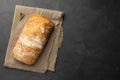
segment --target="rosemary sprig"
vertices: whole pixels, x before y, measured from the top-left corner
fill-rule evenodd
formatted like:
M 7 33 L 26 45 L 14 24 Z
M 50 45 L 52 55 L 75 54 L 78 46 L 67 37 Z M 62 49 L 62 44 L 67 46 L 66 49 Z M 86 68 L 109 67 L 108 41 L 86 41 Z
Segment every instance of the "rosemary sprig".
M 24 14 L 21 12 L 19 16 L 19 21 L 20 21 L 24 18 L 25 14 Z

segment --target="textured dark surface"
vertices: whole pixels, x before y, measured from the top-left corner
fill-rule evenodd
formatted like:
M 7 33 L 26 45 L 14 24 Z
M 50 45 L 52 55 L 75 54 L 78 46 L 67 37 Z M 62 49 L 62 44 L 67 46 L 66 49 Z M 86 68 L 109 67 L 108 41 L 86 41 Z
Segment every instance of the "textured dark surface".
M 0 80 L 53 80 L 120 80 L 119 76 L 120 70 L 120 4 L 119 0 L 0 0 Z M 64 11 L 65 12 L 64 23 L 64 41 L 62 47 L 59 51 L 58 58 L 57 57 L 56 71 L 54 72 L 48 72 L 45 74 L 36 73 L 7 68 L 3 67 L 4 59 L 7 46 L 9 38 L 11 26 L 12 24 L 13 16 L 15 5 L 21 5 L 37 7 L 45 8 Z

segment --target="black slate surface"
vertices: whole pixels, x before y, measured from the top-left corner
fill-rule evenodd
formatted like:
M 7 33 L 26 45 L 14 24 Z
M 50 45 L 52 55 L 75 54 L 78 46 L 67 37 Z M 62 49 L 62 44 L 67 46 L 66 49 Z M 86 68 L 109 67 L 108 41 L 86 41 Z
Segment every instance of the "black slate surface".
M 120 1 L 118 0 L 0 0 L 0 80 L 120 80 L 119 74 L 120 72 L 120 8 Z M 64 41 L 62 47 L 59 51 L 58 58 L 57 57 L 56 71 L 54 72 L 49 72 L 49 71 L 45 74 L 36 73 L 7 68 L 3 67 L 4 59 L 7 46 L 10 34 L 10 31 L 12 23 L 14 12 L 15 5 L 23 5 L 28 6 L 45 8 L 64 11 L 65 12 L 64 21 Z

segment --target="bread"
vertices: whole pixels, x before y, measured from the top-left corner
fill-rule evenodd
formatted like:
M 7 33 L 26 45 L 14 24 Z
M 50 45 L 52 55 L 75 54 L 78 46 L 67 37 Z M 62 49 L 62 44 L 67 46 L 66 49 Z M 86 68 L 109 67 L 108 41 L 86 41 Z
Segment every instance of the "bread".
M 31 16 L 25 24 L 23 29 L 20 35 L 19 36 L 14 48 L 13 47 L 13 51 L 12 56 L 17 60 L 25 64 L 31 65 L 35 63 L 41 54 L 45 46 L 45 45 L 49 39 L 49 38 L 51 34 L 54 29 L 54 24 L 47 18 L 39 14 L 35 14 Z

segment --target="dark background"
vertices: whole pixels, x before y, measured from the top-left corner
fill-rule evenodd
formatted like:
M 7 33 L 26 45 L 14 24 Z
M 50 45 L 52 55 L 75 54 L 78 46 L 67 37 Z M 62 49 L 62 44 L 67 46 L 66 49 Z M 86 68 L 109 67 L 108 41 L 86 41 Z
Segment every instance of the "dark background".
M 0 0 L 0 80 L 120 80 L 119 74 L 120 72 L 120 0 Z M 22 5 L 36 7 L 46 8 L 56 10 L 64 11 L 65 13 L 63 27 L 64 25 L 64 41 L 62 47 L 59 51 L 58 57 L 57 59 L 56 70 L 55 72 L 51 72 L 49 71 L 45 74 L 36 73 L 32 72 L 22 71 L 14 69 L 11 69 L 3 67 L 5 55 L 9 38 L 14 13 L 15 5 Z

